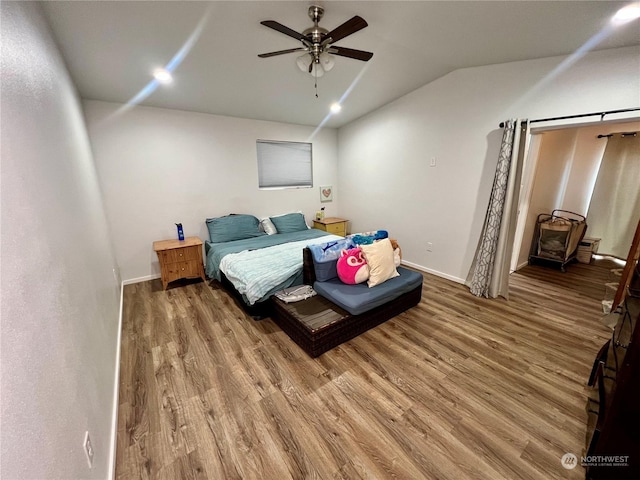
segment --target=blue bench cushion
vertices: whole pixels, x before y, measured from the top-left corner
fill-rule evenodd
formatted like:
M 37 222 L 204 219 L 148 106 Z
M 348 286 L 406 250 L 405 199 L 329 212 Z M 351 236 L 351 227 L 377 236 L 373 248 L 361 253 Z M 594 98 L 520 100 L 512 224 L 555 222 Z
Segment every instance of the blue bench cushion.
M 353 315 L 358 315 L 395 299 L 421 285 L 424 277 L 419 273 L 399 266 L 397 270 L 400 276 L 390 279 L 370 289 L 366 284 L 349 285 L 342 283 L 338 278 L 325 281 L 316 281 L 313 286 L 317 293 L 339 306 Z

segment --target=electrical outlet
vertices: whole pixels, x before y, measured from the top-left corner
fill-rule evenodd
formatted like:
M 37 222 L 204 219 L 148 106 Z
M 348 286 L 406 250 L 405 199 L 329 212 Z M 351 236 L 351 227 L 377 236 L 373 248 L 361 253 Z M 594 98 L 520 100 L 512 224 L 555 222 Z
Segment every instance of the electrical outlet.
M 92 468 L 93 460 L 94 456 L 94 452 L 90 437 L 88 431 L 86 431 L 84 441 L 84 449 L 88 464 L 89 468 Z
M 433 156 L 432 158 L 431 156 L 430 163 L 430 167 L 436 167 L 437 160 L 435 156 Z
M 431 242 L 427 242 L 427 250 L 428 252 L 432 252 L 433 247 L 433 243 Z

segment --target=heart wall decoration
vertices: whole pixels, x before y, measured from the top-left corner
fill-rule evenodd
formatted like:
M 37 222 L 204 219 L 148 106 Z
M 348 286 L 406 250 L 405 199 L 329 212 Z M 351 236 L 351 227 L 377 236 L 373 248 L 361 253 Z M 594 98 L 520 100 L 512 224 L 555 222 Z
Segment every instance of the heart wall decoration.
M 323 202 L 331 202 L 333 198 L 333 190 L 332 186 L 321 186 L 320 188 L 319 186 L 320 192 L 320 201 Z

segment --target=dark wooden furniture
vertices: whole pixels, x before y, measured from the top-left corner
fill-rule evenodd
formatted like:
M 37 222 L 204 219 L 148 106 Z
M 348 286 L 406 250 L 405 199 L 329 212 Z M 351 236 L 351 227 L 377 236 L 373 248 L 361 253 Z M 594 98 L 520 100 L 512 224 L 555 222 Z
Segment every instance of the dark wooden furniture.
M 589 425 L 587 434 L 586 467 L 588 480 L 605 480 L 614 479 L 623 480 L 640 479 L 640 328 L 637 328 L 640 311 L 640 299 L 628 298 L 623 308 L 611 339 L 603 348 L 596 359 L 591 383 L 594 389 L 588 401 Z M 601 457 L 628 457 L 623 459 L 619 458 L 615 461 L 607 461 Z M 627 463 L 623 467 L 614 463 Z
M 624 299 L 629 292 L 629 287 L 633 280 L 634 272 L 638 272 L 638 264 L 640 257 L 640 220 L 638 222 L 630 250 L 622 274 L 618 289 L 617 289 L 612 306 L 612 310 L 616 308 Z
M 613 307 L 618 319 L 610 340 L 606 342 L 597 355 L 588 383 L 593 389 L 587 403 L 588 421 L 585 463 L 587 480 L 628 480 L 640 478 L 640 329 L 638 325 L 640 317 L 640 299 L 629 290 L 629 285 L 635 281 L 633 272 L 638 272 L 638 256 L 640 252 L 640 224 L 639 222 L 615 299 Z

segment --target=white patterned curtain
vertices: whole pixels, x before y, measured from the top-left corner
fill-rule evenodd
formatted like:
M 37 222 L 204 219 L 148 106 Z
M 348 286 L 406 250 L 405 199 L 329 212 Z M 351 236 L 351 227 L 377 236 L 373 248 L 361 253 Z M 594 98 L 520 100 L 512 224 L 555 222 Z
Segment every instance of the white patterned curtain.
M 636 133 L 629 134 L 615 134 L 609 138 L 601 163 L 587 214 L 588 236 L 601 239 L 599 246 L 599 253 L 612 255 L 621 258 L 626 259 L 640 215 L 640 136 Z
M 505 122 L 504 130 L 495 177 L 483 228 L 477 250 L 466 283 L 473 295 L 489 298 L 500 296 L 508 299 L 508 286 L 509 268 L 513 246 L 517 215 L 518 200 L 522 173 L 522 169 L 528 125 L 528 121 L 512 119 Z

